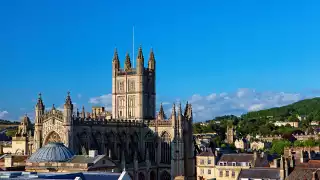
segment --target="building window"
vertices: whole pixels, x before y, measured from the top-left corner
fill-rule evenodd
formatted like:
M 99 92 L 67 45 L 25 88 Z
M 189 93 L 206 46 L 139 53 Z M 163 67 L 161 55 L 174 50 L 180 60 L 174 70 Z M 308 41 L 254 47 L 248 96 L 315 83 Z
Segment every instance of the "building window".
M 103 159 L 102 164 L 105 164 L 105 160 L 104 161 Z
M 204 164 L 204 160 L 200 160 L 200 164 L 203 165 Z
M 211 164 L 211 160 L 208 160 L 208 164 Z
M 223 171 L 221 169 L 219 172 L 219 177 L 223 177 Z
M 219 165 L 222 166 L 225 164 L 222 162 L 220 162 Z
M 211 169 L 208 169 L 208 174 L 211 174 Z
M 232 166 L 236 166 L 236 162 L 232 162 Z
M 204 174 L 204 169 L 201 169 L 201 174 Z
M 232 177 L 235 177 L 235 171 L 232 171 Z
M 124 91 L 124 82 L 123 81 L 119 81 L 119 91 L 122 92 Z
M 226 177 L 229 177 L 229 171 L 227 169 L 226 173 Z

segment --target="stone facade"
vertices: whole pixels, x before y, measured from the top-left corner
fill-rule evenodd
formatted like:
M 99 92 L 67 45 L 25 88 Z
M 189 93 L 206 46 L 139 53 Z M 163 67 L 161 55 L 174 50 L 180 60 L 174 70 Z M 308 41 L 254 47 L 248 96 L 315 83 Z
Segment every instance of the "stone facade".
M 194 149 L 192 131 L 192 124 L 193 118 L 191 105 L 187 103 L 183 114 L 180 103 L 177 107 L 173 105 L 171 116 L 167 119 L 161 104 L 160 111 L 156 114 L 156 91 L 155 84 L 156 71 L 154 52 L 151 50 L 148 62 L 148 67 L 144 67 L 144 55 L 140 46 L 136 62 L 136 68 L 132 67 L 129 54 L 126 55 L 125 65 L 123 69 L 120 68 L 120 62 L 117 51 L 115 50 L 112 62 L 112 113 L 105 111 L 104 108 L 94 107 L 91 113 L 86 113 L 83 107 L 81 112 L 75 110 L 69 92 L 66 98 L 63 111 L 58 110 L 53 105 L 51 109 L 47 111 L 40 94 L 35 109 L 35 127 L 33 139 L 28 151 L 33 152 L 50 142 L 61 142 L 77 154 L 87 154 L 89 150 L 93 149 L 98 150 L 99 154 L 106 154 L 109 156 L 123 168 L 125 168 L 133 179 L 155 179 L 168 180 L 173 178 L 178 175 L 184 175 L 186 179 L 195 179 L 195 164 Z

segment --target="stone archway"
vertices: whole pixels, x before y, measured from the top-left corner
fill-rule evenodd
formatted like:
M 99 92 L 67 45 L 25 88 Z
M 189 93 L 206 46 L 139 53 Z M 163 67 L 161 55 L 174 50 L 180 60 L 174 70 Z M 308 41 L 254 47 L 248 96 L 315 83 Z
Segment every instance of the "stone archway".
M 45 139 L 44 144 L 45 145 L 49 143 L 62 143 L 62 139 L 61 139 L 59 134 L 54 131 L 51 131 L 53 132 L 49 133 Z

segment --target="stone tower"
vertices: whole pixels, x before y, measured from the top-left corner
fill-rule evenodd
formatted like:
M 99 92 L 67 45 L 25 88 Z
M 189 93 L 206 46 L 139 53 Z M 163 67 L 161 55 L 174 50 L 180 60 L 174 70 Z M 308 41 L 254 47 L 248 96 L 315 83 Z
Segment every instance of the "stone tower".
M 35 122 L 34 139 L 34 147 L 33 149 L 35 150 L 39 148 L 41 148 L 42 140 L 42 120 L 41 118 L 44 113 L 45 109 L 45 105 L 43 103 L 42 98 L 40 93 L 38 99 L 35 109 Z
M 155 80 L 155 60 L 153 51 L 151 49 L 150 56 L 148 62 L 148 67 L 144 67 L 144 58 L 141 46 L 140 46 L 137 57 L 136 62 L 136 68 L 132 67 L 130 57 L 127 52 L 123 70 L 120 67 L 120 62 L 117 50 L 115 50 L 114 55 L 112 62 L 112 119 L 151 119 L 155 118 L 155 105 L 156 101 Z
M 178 110 L 176 115 L 175 106 L 173 108 L 171 118 L 172 123 L 174 130 L 174 138 L 172 142 L 172 150 L 171 169 L 171 173 L 172 177 L 175 177 L 183 175 L 186 180 L 192 180 L 196 179 L 195 161 L 193 134 L 192 135 L 193 130 L 192 126 L 193 122 L 192 108 L 190 103 L 189 105 L 187 102 L 185 110 L 184 115 L 182 115 L 181 105 L 179 105 Z
M 65 133 L 63 137 L 64 137 L 64 142 L 65 146 L 70 147 L 68 148 L 73 149 L 73 142 L 72 129 L 73 131 L 72 124 L 73 106 L 73 104 L 71 100 L 70 93 L 69 91 L 65 101 L 63 115 L 63 125 L 64 133 Z
M 226 136 L 227 139 L 226 140 L 228 144 L 233 144 L 234 142 L 234 127 L 232 126 L 227 126 L 227 130 L 226 134 L 227 138 Z

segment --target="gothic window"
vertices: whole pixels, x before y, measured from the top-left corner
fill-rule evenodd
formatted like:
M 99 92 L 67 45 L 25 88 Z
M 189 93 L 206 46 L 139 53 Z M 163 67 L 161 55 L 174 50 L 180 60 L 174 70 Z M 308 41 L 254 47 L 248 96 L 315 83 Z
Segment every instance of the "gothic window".
M 149 159 L 153 162 L 155 162 L 155 142 L 154 144 L 155 140 L 155 137 L 153 133 L 153 132 L 150 131 L 146 134 L 145 139 L 145 148 L 146 152 L 148 150 L 149 155 Z
M 47 137 L 46 144 L 50 143 L 51 142 L 62 142 L 60 137 L 59 134 L 55 133 L 57 132 L 54 132 L 50 133 Z
M 129 80 L 129 89 L 127 90 L 132 91 L 136 90 L 135 89 L 135 81 L 133 80 Z
M 166 132 L 164 132 L 161 136 L 161 162 L 166 164 L 170 164 L 171 158 L 171 153 L 170 138 L 169 134 Z
M 122 92 L 124 91 L 124 82 L 123 81 L 119 81 L 119 91 Z
M 129 109 L 128 107 L 129 115 L 129 117 L 134 117 L 134 105 L 135 99 L 134 98 L 136 97 L 132 96 L 129 96 L 128 99 L 128 105 Z
M 53 117 L 52 122 L 53 126 L 55 123 L 55 119 Z

